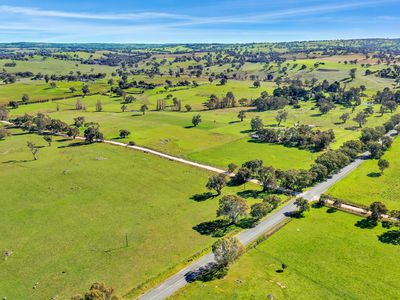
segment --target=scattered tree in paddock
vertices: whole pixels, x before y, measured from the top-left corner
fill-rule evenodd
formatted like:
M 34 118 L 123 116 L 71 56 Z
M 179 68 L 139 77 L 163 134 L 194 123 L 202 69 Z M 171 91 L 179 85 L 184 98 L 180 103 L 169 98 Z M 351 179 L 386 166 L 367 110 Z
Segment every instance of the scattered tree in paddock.
M 85 141 L 88 143 L 92 143 L 95 141 L 101 141 L 105 138 L 103 138 L 103 134 L 99 131 L 99 126 L 97 125 L 89 125 L 84 132 Z
M 96 103 L 96 112 L 101 112 L 103 109 L 101 100 L 98 100 Z
M 50 135 L 46 135 L 42 137 L 44 138 L 43 139 L 47 142 L 49 147 L 51 146 L 52 142 L 52 136 Z
M 226 176 L 223 174 L 217 174 L 219 175 L 214 175 L 210 177 L 206 185 L 206 188 L 210 190 L 214 190 L 216 191 L 218 196 L 220 195 L 223 188 L 226 184 Z
M 114 289 L 109 287 L 106 287 L 104 283 L 93 283 L 88 292 L 86 292 L 84 296 L 78 295 L 74 296 L 70 299 L 72 300 L 120 300 L 120 298 L 114 293 Z
M 242 110 L 241 112 L 240 110 L 237 116 L 240 120 L 241 122 L 246 118 L 246 114 L 245 111 Z
M 148 106 L 145 104 L 143 104 L 140 109 L 140 111 L 141 111 L 144 116 L 147 110 L 148 110 Z
M 367 117 L 365 113 L 363 112 L 359 112 L 355 117 L 353 120 L 354 121 L 357 123 L 358 123 L 359 127 L 362 128 L 364 124 L 365 125 L 367 121 Z
M 201 116 L 200 114 L 196 114 L 198 115 L 194 115 L 192 119 L 192 123 L 194 127 L 198 126 L 202 121 Z
M 341 115 L 340 118 L 344 125 L 347 121 L 348 119 L 349 121 L 350 115 L 349 113 L 345 113 Z
M 74 126 L 71 126 L 68 128 L 67 135 L 70 137 L 74 139 L 77 137 L 75 136 L 78 136 L 80 132 L 78 128 Z
M 378 164 L 379 170 L 380 168 L 380 173 L 383 174 L 385 169 L 387 169 L 389 166 L 390 165 L 388 161 L 384 159 L 379 159 Z
M 119 132 L 119 136 L 120 138 L 124 138 L 128 137 L 131 133 L 131 132 L 125 129 L 121 129 Z
M 21 99 L 23 102 L 27 102 L 31 99 L 30 98 L 28 94 L 24 94 Z
M 27 142 L 27 146 L 31 152 L 33 156 L 34 160 L 37 160 L 38 159 L 37 154 L 39 150 L 35 145 L 33 142 L 29 141 Z
M 0 127 L 0 140 L 1 140 L 10 135 L 10 133 L 6 128 L 2 127 Z
M 128 109 L 128 106 L 125 104 L 124 103 L 121 107 L 121 111 L 124 112 Z
M 84 95 L 85 96 L 90 93 L 90 90 L 88 85 L 84 85 L 82 88 L 82 92 Z
M 0 106 L 0 120 L 7 120 L 8 118 L 9 113 L 8 109 L 4 106 Z
M 267 215 L 267 214 L 273 210 L 273 208 L 270 204 L 265 202 L 260 202 L 262 203 L 256 203 L 251 206 L 251 209 L 250 214 L 253 218 L 258 219 L 260 219 Z
M 193 109 L 192 108 L 191 105 L 187 104 L 185 106 L 186 111 L 189 112 Z
M 285 122 L 286 121 L 288 116 L 288 112 L 283 110 L 279 111 L 278 112 L 275 119 L 277 120 L 278 124 L 279 127 L 281 123 L 281 122 Z
M 262 129 L 264 127 L 262 119 L 258 116 L 254 117 L 256 118 L 251 119 L 251 130 L 254 131 L 258 131 Z

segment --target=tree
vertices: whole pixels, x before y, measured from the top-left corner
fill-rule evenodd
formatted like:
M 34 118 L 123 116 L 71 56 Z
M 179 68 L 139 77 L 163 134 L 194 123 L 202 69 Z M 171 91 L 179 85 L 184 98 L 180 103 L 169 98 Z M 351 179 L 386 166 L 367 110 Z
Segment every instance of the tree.
M 236 116 L 240 119 L 241 123 L 244 119 L 245 117 L 246 119 L 246 115 L 245 111 L 241 110 L 243 111 L 239 111 L 238 116 Z
M 253 218 L 260 219 L 265 216 L 270 212 L 271 212 L 273 208 L 270 204 L 265 202 L 261 202 L 261 203 L 252 204 L 250 214 Z
M 220 84 L 221 86 L 226 84 L 227 83 L 227 79 L 226 78 L 222 78 L 220 81 Z
M 267 203 L 272 206 L 273 209 L 277 208 L 281 201 L 281 200 L 278 196 L 274 195 L 268 195 L 263 198 L 263 202 Z
M 101 100 L 97 100 L 96 105 L 96 112 L 101 112 L 103 108 L 102 109 L 102 104 Z
M 201 115 L 199 114 L 195 115 L 194 115 L 192 119 L 192 123 L 194 127 L 195 127 L 201 123 L 202 122 Z
M 78 90 L 74 87 L 70 87 L 69 89 L 71 93 L 74 93 Z
M 84 95 L 85 97 L 89 92 L 90 94 L 89 86 L 88 85 L 84 85 L 82 88 L 82 92 Z
M 75 137 L 78 136 L 80 132 L 78 128 L 73 126 L 70 126 L 67 131 L 67 134 L 68 136 L 73 138 L 73 139 L 77 138 Z
M 363 112 L 359 112 L 353 120 L 354 121 L 359 124 L 359 127 L 362 128 L 362 126 L 366 124 L 367 120 L 367 117 L 365 113 Z
M 344 125 L 350 117 L 350 114 L 349 113 L 345 113 L 341 115 L 340 118 L 343 122 Z
M 82 110 L 84 107 L 84 105 L 81 98 L 78 98 L 75 105 L 75 109 L 78 110 Z
M 223 216 L 229 218 L 232 223 L 235 224 L 237 223 L 239 217 L 247 215 L 248 206 L 244 199 L 241 198 L 235 195 L 227 195 L 229 196 L 224 196 L 220 199 L 219 204 L 219 206 L 217 212 L 217 216 Z
M 43 136 L 43 138 L 48 144 L 48 146 L 51 146 L 52 140 L 52 136 L 48 135 L 44 135 L 46 136 Z
M 119 132 L 119 133 L 120 138 L 125 138 L 131 134 L 131 132 L 125 129 L 121 129 Z
M 124 112 L 128 109 L 128 106 L 125 104 L 124 103 L 121 107 L 121 111 Z
M 381 174 L 383 174 L 384 170 L 388 168 L 390 164 L 389 163 L 387 160 L 383 159 L 379 159 L 378 164 L 378 166 L 380 170 Z
M 0 120 L 7 120 L 9 112 L 7 108 L 5 106 L 1 106 L 0 104 Z
M 356 73 L 357 69 L 356 68 L 352 68 L 349 73 L 350 76 L 353 81 L 356 77 Z
M 309 211 L 310 208 L 309 203 L 306 199 L 299 197 L 301 198 L 297 198 L 294 203 L 298 208 L 298 211 L 300 215 L 304 213 L 302 212 Z
M 6 128 L 2 127 L 0 127 L 0 140 L 1 140 L 10 135 L 10 133 Z
M 228 171 L 229 173 L 233 173 L 237 168 L 239 166 L 235 165 L 237 164 L 231 163 L 229 164 L 228 165 Z
M 80 127 L 82 127 L 84 125 L 85 121 L 85 117 L 83 116 L 79 116 L 75 118 L 74 119 L 74 125 L 79 128 Z
M 288 116 L 288 112 L 283 110 L 280 111 L 279 110 L 276 116 L 276 119 L 278 123 L 278 126 L 280 126 L 281 122 L 285 122 L 286 121 Z
M 35 161 L 36 160 L 39 158 L 37 158 L 37 154 L 39 150 L 35 145 L 33 142 L 29 141 L 28 140 L 27 145 L 31 152 Z
M 210 190 L 215 190 L 217 193 L 217 195 L 220 195 L 223 187 L 226 185 L 226 179 L 224 174 L 217 174 L 219 175 L 214 175 L 210 177 L 206 185 L 206 188 Z
M 90 125 L 89 128 L 88 126 L 84 132 L 85 141 L 88 143 L 92 143 L 97 140 L 103 140 L 103 135 L 99 130 L 99 126 L 97 125 Z
M 23 102 L 28 102 L 30 98 L 28 94 L 23 94 L 22 99 Z
M 262 119 L 258 116 L 252 119 L 251 120 L 251 130 L 253 131 L 257 131 L 263 128 L 264 127 Z
M 56 88 L 57 86 L 55 82 L 51 82 L 50 85 L 51 88 Z
M 193 109 L 192 108 L 191 105 L 187 104 L 185 106 L 186 111 L 189 112 Z
M 258 88 L 262 85 L 261 84 L 259 80 L 257 80 L 253 82 L 253 86 L 256 88 Z
M 104 283 L 96 283 L 92 284 L 89 290 L 89 292 L 86 292 L 84 296 L 78 295 L 71 298 L 73 300 L 119 300 L 120 298 L 114 293 L 114 289 L 109 287 L 106 287 Z
M 388 211 L 388 210 L 384 204 L 380 202 L 373 202 L 370 206 L 371 214 L 371 218 L 376 221 L 379 219 L 382 214 L 386 214 Z
M 275 188 L 276 186 L 276 178 L 275 169 L 272 167 L 261 167 L 258 171 L 258 177 L 263 187 L 263 192 L 265 192 L 270 188 Z
M 241 256 L 245 250 L 243 246 L 237 238 L 233 237 L 226 237 L 216 241 L 212 246 L 212 251 L 214 255 L 216 261 L 219 266 L 226 267 L 228 266 Z
M 140 109 L 140 111 L 141 111 L 144 116 L 146 114 L 144 113 L 148 110 L 148 106 L 145 104 L 143 104 Z

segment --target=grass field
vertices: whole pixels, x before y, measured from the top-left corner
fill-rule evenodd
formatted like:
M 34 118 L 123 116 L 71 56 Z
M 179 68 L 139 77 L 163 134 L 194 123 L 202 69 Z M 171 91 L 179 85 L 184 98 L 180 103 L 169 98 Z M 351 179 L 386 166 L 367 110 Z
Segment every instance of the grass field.
M 11 115 L 40 112 L 48 113 L 54 118 L 59 118 L 71 124 L 74 118 L 80 115 L 85 116 L 86 121 L 97 122 L 101 125 L 101 129 L 107 139 L 116 139 L 120 129 L 128 129 L 132 134 L 121 142 L 133 140 L 138 144 L 171 154 L 224 168 L 231 162 L 239 164 L 252 159 L 262 159 L 268 165 L 283 169 L 296 168 L 308 168 L 318 154 L 294 148 L 290 148 L 279 145 L 254 143 L 250 138 L 250 119 L 256 116 L 260 116 L 266 126 L 273 127 L 277 125 L 275 118 L 277 111 L 256 112 L 248 107 L 240 107 L 228 109 L 196 112 L 161 112 L 149 111 L 143 116 L 141 112 L 137 112 L 142 103 L 154 103 L 147 100 L 138 100 L 128 106 L 128 112 L 121 113 L 121 97 L 96 96 L 85 97 L 83 101 L 86 106 L 86 111 L 78 111 L 74 110 L 76 98 L 52 102 L 28 105 L 21 105 L 19 109 L 11 110 Z M 333 129 L 337 139 L 330 147 L 336 148 L 342 145 L 345 141 L 358 138 L 360 132 L 356 123 L 350 119 L 345 125 L 339 122 L 340 115 L 346 112 L 351 112 L 351 109 L 338 106 L 327 114 L 321 115 L 312 102 L 301 102 L 301 109 L 286 108 L 289 114 L 288 119 L 283 125 L 288 127 L 293 126 L 297 123 L 310 125 L 322 130 Z M 382 117 L 376 114 L 368 118 L 367 126 L 371 127 L 384 123 L 391 115 L 387 113 Z M 197 113 L 201 114 L 203 122 L 197 127 L 191 128 L 192 117 Z M 247 117 L 243 122 L 239 122 L 237 115 L 240 110 L 246 110 Z M 95 112 L 95 105 L 100 99 L 104 107 L 102 112 Z M 352 115 L 351 119 L 366 106 L 362 105 Z M 60 111 L 56 112 L 57 103 Z M 374 110 L 379 110 L 377 105 Z
M 327 192 L 327 194 L 341 199 L 365 205 L 369 205 L 373 202 L 378 201 L 383 202 L 390 209 L 400 209 L 400 188 L 399 184 L 400 168 L 399 158 L 400 152 L 400 140 L 396 138 L 391 148 L 385 154 L 383 158 L 389 161 L 390 165 L 388 169 L 381 175 L 377 164 L 377 160 L 369 160 L 367 161 L 341 181 L 332 187 Z
M 0 249 L 13 251 L 13 256 L 0 263 L 0 289 L 2 297 L 10 299 L 49 299 L 57 295 L 63 300 L 84 291 L 95 281 L 104 281 L 123 295 L 141 283 L 156 276 L 210 245 L 214 239 L 191 228 L 201 222 L 214 220 L 218 197 L 199 202 L 190 199 L 194 194 L 203 193 L 210 173 L 135 151 L 103 144 L 73 146 L 73 142 L 56 139 L 50 148 L 40 136 L 14 131 L 14 135 L 0 141 L 0 185 L 3 215 L 0 221 L 0 227 L 4 229 L 0 241 Z M 39 146 L 38 161 L 33 161 L 26 143 L 29 139 Z M 223 190 L 225 194 L 243 191 L 243 187 L 230 187 Z M 129 247 L 125 247 L 125 233 L 128 233 Z M 248 183 L 245 188 L 256 189 L 260 188 Z M 248 198 L 249 205 L 259 200 Z M 37 288 L 32 288 L 39 281 Z
M 354 225 L 361 218 L 341 212 L 328 213 L 326 208 L 314 209 L 303 219 L 295 219 L 285 227 L 247 253 L 231 267 L 225 279 L 208 282 L 196 282 L 183 289 L 171 298 L 176 299 L 268 299 L 266 295 L 273 295 L 274 299 L 397 299 L 400 287 L 400 254 L 398 246 L 384 244 L 379 241 L 377 236 L 385 231 L 379 226 L 373 229 L 360 229 Z M 283 262 L 289 267 L 282 273 L 277 273 Z

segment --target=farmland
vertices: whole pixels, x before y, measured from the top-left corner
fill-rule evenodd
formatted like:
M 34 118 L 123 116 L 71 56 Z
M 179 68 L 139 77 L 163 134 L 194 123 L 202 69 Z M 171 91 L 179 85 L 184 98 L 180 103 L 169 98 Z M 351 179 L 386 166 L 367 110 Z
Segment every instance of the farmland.
M 354 226 L 361 218 L 341 212 L 328 213 L 326 207 L 312 210 L 306 218 L 293 220 L 282 230 L 246 253 L 239 261 L 232 266 L 226 278 L 209 282 L 197 282 L 193 283 L 171 298 L 176 299 L 261 299 L 271 295 L 276 299 L 341 299 L 345 298 L 358 299 L 372 298 L 379 299 L 390 297 L 396 298 L 396 292 L 399 288 L 399 253 L 396 246 L 381 243 L 376 237 L 386 231 L 381 228 L 361 229 Z M 289 266 L 281 273 L 276 271 L 281 269 L 282 262 Z M 379 272 L 384 272 L 384 276 Z
M 15 131 L 14 135 L 0 142 L 0 187 L 2 191 L 2 209 L 7 212 L 0 221 L 4 230 L 0 244 L 1 249 L 12 249 L 14 255 L 3 262 L 0 271 L 0 289 L 5 297 L 16 299 L 61 297 L 67 298 L 79 293 L 96 280 L 110 282 L 122 295 L 138 285 L 173 267 L 211 244 L 214 238 L 200 234 L 191 228 L 201 223 L 215 219 L 218 197 L 201 202 L 193 201 L 192 196 L 206 191 L 204 186 L 210 174 L 206 172 L 141 153 L 100 144 L 75 146 L 73 142 L 57 138 L 50 147 L 38 136 Z M 26 144 L 29 140 L 41 147 L 38 154 L 39 160 L 33 161 Z M 244 188 L 226 188 L 223 193 L 234 193 Z M 128 248 L 125 243 L 127 233 L 129 241 Z M 31 288 L 39 281 L 37 289 Z M 250 204 L 257 200 L 248 199 Z M 175 243 L 169 243 L 172 237 Z
M 0 119 L 15 122 L 16 126 L 1 124 L 0 153 L 0 183 L 2 208 L 6 212 L 0 221 L 0 226 L 6 229 L 0 241 L 0 248 L 4 251 L 0 269 L 0 291 L 9 299 L 66 299 L 85 292 L 93 282 L 103 282 L 124 299 L 132 299 L 152 288 L 211 250 L 212 244 L 250 228 L 245 234 L 264 222 L 274 222 L 273 209 L 302 206 L 293 204 L 295 192 L 310 192 L 315 185 L 324 184 L 366 151 L 377 150 L 376 159 L 368 159 L 326 193 L 354 204 L 367 206 L 376 201 L 384 203 L 390 210 L 399 210 L 398 173 L 399 139 L 385 140 L 385 134 L 399 129 L 400 79 L 400 42 L 396 40 L 350 40 L 345 41 L 239 44 L 138 45 L 134 44 L 13 44 L 0 46 Z M 393 245 L 384 244 L 376 237 L 386 231 L 379 225 L 368 230 L 356 227 L 359 217 L 323 207 L 305 213 L 305 218 L 295 218 L 285 227 L 234 262 L 224 278 L 209 282 L 195 282 L 172 297 L 178 299 L 260 299 L 270 294 L 277 299 L 395 298 L 398 287 L 398 249 Z M 201 168 L 195 163 L 230 171 L 232 177 L 223 188 L 221 196 L 210 195 L 205 184 L 214 184 L 214 194 L 221 176 L 208 181 L 212 173 Z M 239 205 L 235 208 L 225 208 L 220 200 L 227 195 L 238 196 L 227 200 Z M 384 173 L 380 175 L 377 163 L 380 157 L 390 162 Z M 276 207 L 267 201 L 268 194 L 280 195 Z M 160 158 L 151 150 L 155 150 L 175 157 Z M 289 266 L 284 272 L 276 272 L 283 263 Z M 370 130 L 373 134 L 368 141 L 363 140 Z M 297 216 L 291 211 L 281 217 Z M 229 210 L 242 209 L 237 215 Z M 384 265 L 385 272 L 376 271 Z

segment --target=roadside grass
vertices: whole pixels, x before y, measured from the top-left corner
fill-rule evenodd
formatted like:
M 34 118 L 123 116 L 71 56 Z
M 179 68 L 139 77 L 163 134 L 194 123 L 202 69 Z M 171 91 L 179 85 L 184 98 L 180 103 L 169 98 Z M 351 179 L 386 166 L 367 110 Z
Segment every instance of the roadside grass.
M 400 287 L 400 275 L 398 271 L 400 264 L 400 253 L 397 246 L 381 243 L 376 237 L 386 231 L 380 226 L 370 229 L 360 229 L 354 225 L 361 218 L 341 212 L 329 213 L 329 209 L 325 208 L 313 209 L 302 219 L 295 219 L 265 241 L 252 248 L 232 266 L 224 279 L 207 282 L 194 282 L 189 285 L 170 298 L 175 299 L 267 299 L 270 294 L 275 299 L 384 299 L 397 298 Z M 288 265 L 287 269 L 282 272 L 281 268 L 282 263 Z
M 139 152 L 105 144 L 79 145 L 77 141 L 72 141 L 55 138 L 50 148 L 41 136 L 13 130 L 14 135 L 0 141 L 0 184 L 3 215 L 0 221 L 0 227 L 4 229 L 0 241 L 0 249 L 13 251 L 12 256 L 0 263 L 0 288 L 3 297 L 14 299 L 49 299 L 56 296 L 65 299 L 87 290 L 92 282 L 103 281 L 123 295 L 142 283 L 181 263 L 194 254 L 210 246 L 215 239 L 194 229 L 196 225 L 216 219 L 215 213 L 218 203 L 218 197 L 197 201 L 193 200 L 194 195 L 206 192 L 205 185 L 211 173 Z M 260 191 L 261 187 L 248 183 L 244 186 L 228 187 L 223 190 L 223 194 L 235 194 L 246 189 Z M 26 144 L 29 140 L 39 146 L 38 160 L 34 161 Z M 261 200 L 250 197 L 246 200 L 250 205 Z M 129 247 L 125 245 L 125 234 L 128 235 Z M 38 282 L 37 289 L 32 287 Z
M 393 143 L 392 147 L 386 152 L 383 158 L 389 161 L 390 165 L 388 169 L 385 170 L 383 175 L 381 175 L 377 164 L 378 160 L 369 160 L 364 163 L 345 178 L 330 188 L 326 193 L 337 198 L 350 201 L 356 203 L 362 204 L 367 206 L 373 202 L 378 201 L 382 202 L 391 210 L 400 210 L 400 164 L 399 160 L 400 150 L 400 142 L 399 138 L 396 138 Z

